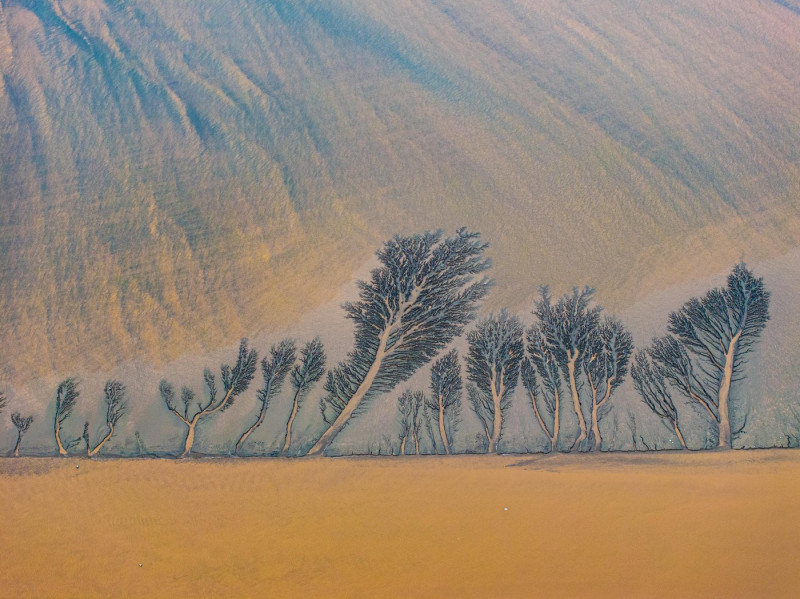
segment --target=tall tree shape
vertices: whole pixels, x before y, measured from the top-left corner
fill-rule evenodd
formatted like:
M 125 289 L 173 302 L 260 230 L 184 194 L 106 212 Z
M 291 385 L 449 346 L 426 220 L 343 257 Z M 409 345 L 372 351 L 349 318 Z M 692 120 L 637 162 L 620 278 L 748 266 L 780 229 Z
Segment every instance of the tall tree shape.
M 13 453 L 13 457 L 19 457 L 19 452 L 23 435 L 27 432 L 33 421 L 33 416 L 24 417 L 23 418 L 19 412 L 16 412 L 11 415 L 11 420 L 17 431 L 17 437 Z
M 234 454 L 239 455 L 248 438 L 263 422 L 272 399 L 279 394 L 284 382 L 296 359 L 295 342 L 291 339 L 284 339 L 276 346 L 271 347 L 269 361 L 265 356 L 261 362 L 261 366 L 264 382 L 263 386 L 256 395 L 260 403 L 259 412 L 255 421 L 240 437 L 235 446 Z
M 669 421 L 668 427 L 677 437 L 682 448 L 687 450 L 687 445 L 679 424 L 679 416 L 663 373 L 660 367 L 651 361 L 646 350 L 637 351 L 631 370 L 631 374 L 635 388 L 647 406 L 664 422 Z
M 478 323 L 475 329 L 469 332 L 468 337 L 469 350 L 467 358 L 467 369 L 470 380 L 484 399 L 484 405 L 491 416 L 491 431 L 488 452 L 495 453 L 502 433 L 503 413 L 508 407 L 510 400 L 519 378 L 520 365 L 524 356 L 523 327 L 517 316 L 511 316 L 504 310 L 497 315 L 491 315 Z
M 292 407 L 286 426 L 284 444 L 280 455 L 287 455 L 291 445 L 293 424 L 297 415 L 303 399 L 313 385 L 319 381 L 325 372 L 326 356 L 322 342 L 318 337 L 305 344 L 301 352 L 301 358 L 299 363 L 292 369 L 290 381 L 295 391 L 293 396 Z
M 346 315 L 355 322 L 355 346 L 346 360 L 329 372 L 325 386 L 327 393 L 321 404 L 324 420 L 329 426 L 308 453 L 322 454 L 368 399 L 391 390 L 398 384 L 406 380 L 420 367 L 429 361 L 455 337 L 461 334 L 464 328 L 474 317 L 479 303 L 489 291 L 491 283 L 486 277 L 474 282 L 475 277 L 489 268 L 489 261 L 483 257 L 488 245 L 480 243 L 480 235 L 460 228 L 454 237 L 442 240 L 442 232 L 428 232 L 405 237 L 397 236 L 376 253 L 382 266 L 372 271 L 370 282 L 358 281 L 360 301 L 343 305 Z
M 578 378 L 581 364 L 580 359 L 586 351 L 590 335 L 598 325 L 601 308 L 589 306 L 595 291 L 587 286 L 581 290 L 575 288 L 571 295 L 565 295 L 554 305 L 547 287 L 541 287 L 541 297 L 535 304 L 534 314 L 538 317 L 541 329 L 558 362 L 568 382 L 574 411 L 578 420 L 579 433 L 570 450 L 575 450 L 589 437 L 581 400 Z
M 588 339 L 587 348 L 582 357 L 582 369 L 585 375 L 591 397 L 591 428 L 593 441 L 592 450 L 599 451 L 602 446 L 602 440 L 599 423 L 610 406 L 609 402 L 613 394 L 624 381 L 633 348 L 633 339 L 631 333 L 627 331 L 621 321 L 612 317 L 607 317 L 602 324 L 593 330 Z
M 528 356 L 521 365 L 521 379 L 530 399 L 533 410 L 540 427 L 550 441 L 550 452 L 557 452 L 560 429 L 561 395 L 562 391 L 560 367 L 539 326 L 532 326 L 527 333 L 527 346 Z
M 79 394 L 77 386 L 77 379 L 73 378 L 68 378 L 61 382 L 57 388 L 55 405 L 54 426 L 54 436 L 58 452 L 60 456 L 68 456 L 68 450 L 80 442 L 80 437 L 66 442 L 62 441 L 62 427 L 71 414 L 76 404 Z
M 417 391 L 405 390 L 399 397 L 397 401 L 398 412 L 400 417 L 401 428 L 401 432 L 399 436 L 401 442 L 400 451 L 400 455 L 408 454 L 406 448 L 409 440 L 413 440 L 415 455 L 420 455 L 420 432 L 423 424 L 427 424 L 426 420 L 427 416 L 424 410 L 425 405 L 428 403 L 423 392 Z
M 181 398 L 184 407 L 182 412 L 176 407 L 174 387 L 167 381 L 162 379 L 159 386 L 160 394 L 168 410 L 177 416 L 187 427 L 187 432 L 184 444 L 184 449 L 180 457 L 184 458 L 190 454 L 194 443 L 197 424 L 203 419 L 224 411 L 233 404 L 235 398 L 246 390 L 253 378 L 257 363 L 257 354 L 255 350 L 248 350 L 246 338 L 241 340 L 236 365 L 232 368 L 227 365 L 222 365 L 221 369 L 223 385 L 223 396 L 218 399 L 216 381 L 212 372 L 206 368 L 204 372 L 204 380 L 209 394 L 206 403 L 196 402 L 197 410 L 190 416 L 190 410 L 193 406 L 195 398 L 194 391 L 187 387 L 182 387 Z
M 88 457 L 93 457 L 98 454 L 104 445 L 111 439 L 115 432 L 115 427 L 126 412 L 128 405 L 126 397 L 126 388 L 119 380 L 111 380 L 106 382 L 104 389 L 104 397 L 106 405 L 106 433 L 94 447 L 91 446 L 89 434 L 89 422 L 85 421 L 83 436 L 86 445 Z
M 439 434 L 445 453 L 449 455 L 452 451 L 452 437 L 458 426 L 461 406 L 462 386 L 461 368 L 457 350 L 453 349 L 434 363 L 431 369 L 431 396 L 426 399 L 426 406 L 432 414 L 436 416 Z
M 725 287 L 710 290 L 703 298 L 691 298 L 680 310 L 669 315 L 668 330 L 674 337 L 662 339 L 663 343 L 654 343 L 651 355 L 664 369 L 666 378 L 685 395 L 702 406 L 718 424 L 718 448 L 730 448 L 732 444 L 730 401 L 732 385 L 743 377 L 743 369 L 769 318 L 770 293 L 765 289 L 762 277 L 757 279 L 745 264 L 737 264 L 729 276 Z M 673 347 L 673 339 L 681 348 Z

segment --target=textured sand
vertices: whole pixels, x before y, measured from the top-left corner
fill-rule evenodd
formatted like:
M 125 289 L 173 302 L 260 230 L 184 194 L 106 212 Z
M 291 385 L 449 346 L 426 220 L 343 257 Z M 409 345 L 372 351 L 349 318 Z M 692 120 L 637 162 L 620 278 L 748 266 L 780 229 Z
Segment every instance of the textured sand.
M 797 498 L 800 493 L 800 452 L 788 450 L 692 454 L 566 456 L 269 460 L 101 461 L 20 458 L 0 461 L 0 597 L 158 597 L 163 596 L 286 597 L 795 597 L 800 579 L 800 526 Z

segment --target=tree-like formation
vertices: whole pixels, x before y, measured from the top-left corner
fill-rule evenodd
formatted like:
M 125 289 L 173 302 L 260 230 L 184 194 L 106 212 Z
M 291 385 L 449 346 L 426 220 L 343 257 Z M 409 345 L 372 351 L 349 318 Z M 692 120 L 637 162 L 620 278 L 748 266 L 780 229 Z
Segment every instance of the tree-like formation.
M 526 336 L 528 357 L 521 364 L 521 378 L 529 398 L 539 426 L 548 438 L 550 444 L 549 451 L 553 452 L 557 451 L 560 428 L 560 420 L 562 385 L 560 366 L 540 327 L 535 325 L 529 329 Z
M 24 417 L 18 412 L 16 412 L 11 415 L 11 420 L 17 431 L 17 437 L 13 452 L 13 457 L 18 457 L 23 436 L 28 430 L 34 419 L 33 416 Z
M 292 369 L 290 380 L 295 391 L 293 397 L 291 410 L 286 424 L 284 444 L 280 455 L 287 455 L 291 446 L 293 425 L 303 399 L 312 387 L 321 379 L 325 372 L 326 358 L 324 347 L 321 341 L 318 337 L 305 344 L 301 351 L 300 362 Z
M 111 439 L 115 432 L 115 428 L 119 421 L 126 413 L 128 406 L 126 395 L 126 388 L 119 380 L 111 380 L 106 382 L 104 389 L 104 397 L 106 405 L 106 433 L 93 448 L 91 444 L 89 433 L 89 422 L 85 421 L 83 436 L 86 446 L 88 457 L 93 457 L 99 453 L 104 445 Z
M 236 365 L 232 368 L 228 365 L 221 365 L 223 393 L 219 399 L 215 376 L 206 368 L 204 376 L 208 397 L 205 402 L 195 402 L 195 394 L 193 390 L 184 386 L 181 391 L 181 401 L 183 409 L 179 410 L 175 398 L 174 387 L 166 379 L 160 382 L 159 391 L 166 408 L 188 427 L 181 458 L 188 456 L 192 450 L 195 438 L 197 425 L 200 421 L 226 409 L 232 405 L 236 397 L 246 390 L 253 378 L 257 363 L 257 354 L 255 350 L 247 350 L 247 339 L 241 339 Z
M 455 337 L 461 334 L 464 328 L 474 317 L 479 303 L 487 294 L 491 284 L 486 277 L 476 281 L 475 277 L 488 269 L 490 264 L 484 256 L 487 245 L 480 242 L 479 234 L 460 229 L 454 237 L 443 239 L 441 232 L 418 234 L 404 237 L 398 236 L 387 242 L 376 254 L 382 266 L 374 270 L 368 282 L 358 281 L 360 301 L 344 304 L 346 315 L 355 322 L 355 346 L 346 359 L 329 372 L 325 386 L 327 394 L 322 405 L 323 415 L 328 427 L 310 451 L 309 455 L 322 454 L 368 399 L 391 390 L 428 362 Z
M 743 376 L 748 356 L 757 344 L 769 318 L 770 293 L 765 289 L 762 277 L 757 279 L 745 264 L 737 264 L 728 277 L 725 287 L 712 289 L 700 298 L 691 298 L 677 311 L 670 314 L 668 320 L 668 335 L 654 339 L 647 351 L 648 355 L 659 368 L 649 371 L 662 377 L 681 394 L 704 410 L 715 424 L 718 432 L 718 448 L 730 448 L 732 444 L 731 389 Z M 647 374 L 646 370 L 640 370 L 641 375 Z
M 520 365 L 524 356 L 523 327 L 519 319 L 503 310 L 497 315 L 492 315 L 481 321 L 468 335 L 469 350 L 467 358 L 467 368 L 469 379 L 474 385 L 477 392 L 471 399 L 476 414 L 482 422 L 488 437 L 488 452 L 495 453 L 501 437 L 504 413 L 510 405 L 510 400 L 519 378 Z
M 61 456 L 67 456 L 69 450 L 80 442 L 80 438 L 73 439 L 64 442 L 62 438 L 62 429 L 65 422 L 70 417 L 78 399 L 79 395 L 77 379 L 73 378 L 68 378 L 61 382 L 57 387 L 55 403 L 54 426 L 53 431 L 58 453 Z
M 257 393 L 257 397 L 260 404 L 258 415 L 252 425 L 242 433 L 235 446 L 234 453 L 238 456 L 248 438 L 263 422 L 272 399 L 279 394 L 286 377 L 295 362 L 296 354 L 294 341 L 290 339 L 284 339 L 276 346 L 271 347 L 269 360 L 265 356 L 261 362 L 261 367 L 264 381 L 263 386 Z
M 431 369 L 431 396 L 426 399 L 426 407 L 437 423 L 439 435 L 445 454 L 452 454 L 452 439 L 460 423 L 462 388 L 461 368 L 457 350 L 453 349 L 434 363 Z
M 687 445 L 679 424 L 679 414 L 673 400 L 662 368 L 651 360 L 646 350 L 639 350 L 636 354 L 631 370 L 635 388 L 649 409 L 661 419 L 665 424 L 677 437 L 681 447 L 687 450 Z

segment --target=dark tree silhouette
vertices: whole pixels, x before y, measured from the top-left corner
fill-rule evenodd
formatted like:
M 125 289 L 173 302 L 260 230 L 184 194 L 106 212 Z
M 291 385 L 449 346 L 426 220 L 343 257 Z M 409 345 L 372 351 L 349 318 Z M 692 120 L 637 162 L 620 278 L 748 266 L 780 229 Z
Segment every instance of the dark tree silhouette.
M 255 421 L 240 437 L 235 446 L 234 454 L 239 455 L 247 439 L 263 422 L 272 399 L 279 394 L 284 382 L 296 359 L 295 342 L 291 339 L 284 339 L 277 346 L 273 345 L 270 351 L 270 359 L 264 357 L 261 362 L 261 366 L 264 382 L 263 386 L 256 395 L 260 403 L 259 411 Z
M 420 455 L 420 432 L 425 420 L 424 407 L 426 400 L 424 393 L 420 391 L 405 390 L 400 396 L 397 401 L 398 411 L 400 417 L 401 427 L 401 433 L 399 437 L 401 442 L 400 451 L 400 455 L 405 455 L 408 441 L 413 439 L 414 445 L 415 455 Z
M 470 400 L 480 411 L 476 413 L 483 423 L 487 431 L 489 441 L 488 452 L 495 453 L 501 436 L 504 412 L 508 407 L 519 378 L 520 365 L 524 356 L 523 327 L 517 316 L 511 316 L 504 310 L 497 315 L 491 315 L 478 323 L 476 328 L 468 333 L 469 350 L 467 358 L 467 369 L 470 381 L 475 385 L 478 395 Z
M 89 434 L 89 421 L 85 422 L 83 434 L 83 438 L 86 445 L 88 457 L 93 457 L 99 453 L 105 443 L 111 439 L 114 434 L 116 426 L 127 410 L 128 404 L 126 397 L 126 388 L 120 381 L 114 380 L 106 381 L 104 388 L 104 397 L 106 405 L 106 425 L 107 429 L 106 433 L 94 447 L 91 446 Z
M 370 282 L 358 282 L 360 301 L 344 304 L 346 315 L 355 322 L 355 346 L 345 362 L 339 363 L 328 375 L 325 387 L 328 394 L 321 404 L 324 420 L 329 426 L 308 453 L 321 455 L 366 401 L 379 394 L 386 393 L 408 378 L 420 367 L 429 361 L 455 337 L 461 334 L 464 328 L 474 317 L 479 303 L 487 294 L 491 284 L 486 278 L 474 282 L 475 277 L 489 268 L 489 261 L 483 257 L 487 245 L 480 243 L 479 234 L 460 229 L 454 237 L 442 240 L 441 232 L 418 234 L 406 237 L 397 236 L 376 253 L 382 266 L 372 271 Z
M 610 407 L 610 400 L 613 394 L 624 381 L 633 348 L 633 338 L 619 319 L 606 317 L 604 322 L 592 331 L 588 338 L 587 348 L 582 357 L 582 366 L 591 398 L 591 432 L 593 440 L 592 450 L 601 450 L 602 440 L 599 423 Z
M 58 452 L 60 456 L 68 456 L 68 450 L 80 443 L 80 437 L 66 442 L 62 441 L 62 427 L 71 414 L 75 406 L 79 395 L 77 378 L 68 378 L 60 383 L 57 388 L 55 405 L 54 426 L 54 436 L 56 443 Z
M 24 417 L 23 418 L 19 412 L 16 412 L 11 415 L 11 421 L 16 428 L 18 433 L 14 449 L 13 450 L 13 456 L 18 458 L 21 443 L 23 435 L 27 432 L 33 420 L 33 416 Z
M 551 452 L 557 451 L 560 426 L 561 396 L 562 392 L 560 366 L 544 335 L 538 325 L 529 329 L 527 333 L 527 348 L 529 357 L 524 360 L 521 366 L 521 378 L 528 395 L 539 426 L 549 439 Z
M 647 351 L 637 351 L 634 362 L 631 368 L 631 373 L 635 387 L 647 406 L 664 422 L 668 422 L 668 427 L 677 437 L 682 448 L 687 449 L 686 442 L 679 425 L 679 416 L 661 368 L 650 360 Z
M 188 456 L 192 449 L 194 443 L 197 425 L 200 420 L 224 411 L 233 404 L 235 398 L 246 390 L 253 378 L 257 363 L 257 354 L 255 350 L 248 351 L 246 338 L 241 340 L 236 365 L 232 368 L 227 365 L 222 365 L 221 370 L 223 386 L 223 393 L 221 398 L 217 397 L 218 390 L 215 377 L 209 369 L 204 370 L 204 379 L 209 397 L 205 403 L 199 402 L 195 403 L 195 392 L 186 386 L 182 388 L 181 395 L 182 411 L 177 407 L 174 388 L 167 380 L 161 380 L 159 387 L 160 394 L 168 410 L 177 416 L 187 427 L 187 433 L 181 458 Z M 196 404 L 196 409 L 190 417 L 190 412 Z
M 557 303 L 553 304 L 548 288 L 544 286 L 541 290 L 541 297 L 535 304 L 534 314 L 538 317 L 541 330 L 562 370 L 567 381 L 579 427 L 579 433 L 570 450 L 578 449 L 588 437 L 586 420 L 581 403 L 579 377 L 581 369 L 581 357 L 587 352 L 590 337 L 599 324 L 600 307 L 590 307 L 595 290 L 587 287 L 581 290 L 575 288 L 571 295 L 562 296 Z
M 7 401 L 6 395 L 1 391 L 0 392 L 0 414 L 1 414 L 6 405 Z
M 461 367 L 457 350 L 453 349 L 433 364 L 431 371 L 431 396 L 425 400 L 430 414 L 435 416 L 441 441 L 446 454 L 452 454 L 452 436 L 457 431 L 460 420 L 462 389 Z
M 655 340 L 649 351 L 651 358 L 658 364 L 666 379 L 686 397 L 700 405 L 717 424 L 719 448 L 731 448 L 732 442 L 730 397 L 732 385 L 741 380 L 748 356 L 753 350 L 769 318 L 769 305 L 770 293 L 765 289 L 762 278 L 756 278 L 744 264 L 737 264 L 728 277 L 726 287 L 710 290 L 703 298 L 691 298 L 679 311 L 670 313 L 668 320 L 669 335 Z
M 301 352 L 300 362 L 292 369 L 290 380 L 295 391 L 293 397 L 292 408 L 286 426 L 285 439 L 281 454 L 286 456 L 291 445 L 292 435 L 292 428 L 303 399 L 308 392 L 321 378 L 325 372 L 326 356 L 322 342 L 319 338 L 315 339 L 305 344 Z

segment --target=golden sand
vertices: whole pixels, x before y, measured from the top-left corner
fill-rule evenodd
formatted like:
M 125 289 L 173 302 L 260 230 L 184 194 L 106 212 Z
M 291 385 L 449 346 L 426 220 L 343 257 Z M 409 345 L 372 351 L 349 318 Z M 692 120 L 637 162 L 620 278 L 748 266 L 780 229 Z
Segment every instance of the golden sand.
M 797 597 L 800 580 L 800 452 L 788 450 L 626 455 L 307 459 L 293 460 L 95 460 L 21 458 L 0 460 L 0 596 L 17 597 L 588 597 Z

